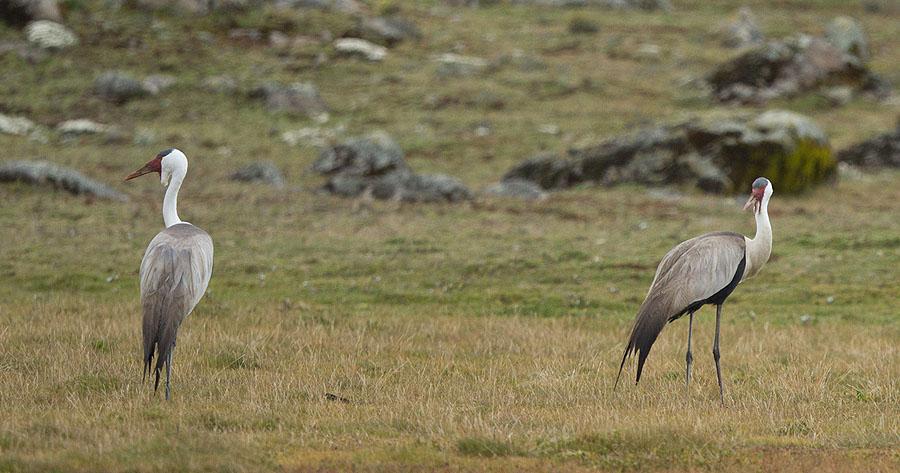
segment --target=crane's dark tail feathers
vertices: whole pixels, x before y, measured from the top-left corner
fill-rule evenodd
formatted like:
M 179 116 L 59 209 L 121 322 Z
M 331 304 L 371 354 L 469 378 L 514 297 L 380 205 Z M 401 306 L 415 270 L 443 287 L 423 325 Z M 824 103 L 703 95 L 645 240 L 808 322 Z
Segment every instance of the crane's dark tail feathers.
M 653 344 L 669 319 L 664 315 L 667 311 L 660 307 L 660 300 L 654 297 L 649 297 L 642 305 L 637 315 L 621 362 L 614 389 L 617 385 L 625 363 L 629 356 L 636 352 L 638 356 L 638 363 L 635 384 L 639 383 L 644 365 Z

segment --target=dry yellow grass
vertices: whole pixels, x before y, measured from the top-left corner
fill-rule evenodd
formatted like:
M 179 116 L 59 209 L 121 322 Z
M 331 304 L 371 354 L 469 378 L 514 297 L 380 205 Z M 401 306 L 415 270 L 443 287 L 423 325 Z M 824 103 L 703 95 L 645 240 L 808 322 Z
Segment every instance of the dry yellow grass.
M 259 235 L 239 225 L 244 213 L 239 201 L 204 209 L 187 195 L 184 204 L 193 221 L 206 221 L 220 249 L 210 294 L 183 326 L 175 356 L 174 401 L 166 403 L 141 382 L 136 274 L 141 247 L 154 230 L 154 209 L 75 204 L 67 213 L 90 209 L 84 219 L 104 225 L 73 240 L 67 233 L 66 216 L 40 212 L 4 228 L 8 275 L 68 273 L 46 292 L 26 293 L 7 285 L 0 347 L 0 445 L 4 468 L 131 471 L 182 470 L 492 470 L 624 469 L 701 470 L 737 467 L 761 471 L 802 469 L 891 471 L 898 465 L 900 361 L 896 307 L 897 222 L 880 212 L 853 213 L 873 192 L 896 211 L 896 174 L 850 182 L 798 199 L 774 198 L 775 258 L 758 278 L 741 285 L 726 306 L 722 345 L 727 408 L 719 407 L 711 354 L 713 314 L 706 308 L 695 326 L 695 379 L 688 390 L 683 386 L 685 323 L 670 325 L 653 349 L 643 383 L 611 389 L 630 320 L 665 246 L 705 229 L 731 228 L 752 232 L 748 214 L 738 212 L 737 203 L 699 195 L 663 202 L 636 189 L 612 190 L 600 195 L 578 192 L 538 205 L 499 202 L 471 207 L 365 207 L 300 193 L 258 220 Z M 30 251 L 36 234 L 43 234 L 54 260 L 46 269 L 16 256 Z M 44 198 L 38 192 L 22 189 L 14 194 L 18 216 Z M 326 392 L 349 399 L 349 403 L 326 400 Z M 109 283 L 101 279 L 111 269 L 121 274 Z M 652 229 L 641 231 L 638 224 L 654 217 Z M 69 251 L 74 242 L 92 258 Z M 685 226 L 681 215 L 697 215 Z M 105 255 L 100 248 L 125 248 Z

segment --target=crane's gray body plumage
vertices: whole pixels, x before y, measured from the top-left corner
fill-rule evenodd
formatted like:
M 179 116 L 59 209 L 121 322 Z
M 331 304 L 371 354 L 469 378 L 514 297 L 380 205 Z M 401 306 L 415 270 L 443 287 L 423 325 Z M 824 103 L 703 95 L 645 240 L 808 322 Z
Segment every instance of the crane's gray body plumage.
M 150 243 L 143 257 L 140 270 L 140 283 L 143 320 L 144 376 L 150 373 L 154 355 L 156 356 L 155 372 L 155 389 L 158 388 L 161 369 L 165 363 L 167 370 L 167 399 L 169 372 L 171 368 L 171 355 L 175 345 L 179 326 L 201 299 L 207 288 L 211 277 L 213 261 L 213 243 L 209 235 L 201 229 L 188 223 L 178 223 L 167 228 L 156 235 Z
M 704 304 L 713 303 L 719 306 L 743 278 L 746 266 L 746 240 L 744 236 L 734 232 L 715 232 L 702 235 L 681 243 L 668 252 L 661 261 L 647 295 L 637 314 L 619 371 L 620 376 L 625 361 L 631 353 L 638 352 L 637 382 L 640 378 L 644 363 L 654 342 L 666 324 L 689 312 L 692 313 Z

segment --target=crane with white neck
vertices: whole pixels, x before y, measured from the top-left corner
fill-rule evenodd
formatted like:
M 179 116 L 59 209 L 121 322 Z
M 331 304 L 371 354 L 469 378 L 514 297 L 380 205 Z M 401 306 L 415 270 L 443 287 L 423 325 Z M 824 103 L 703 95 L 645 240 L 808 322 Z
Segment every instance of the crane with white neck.
M 151 365 L 155 356 L 157 361 L 152 369 L 155 374 L 154 391 L 158 389 L 162 366 L 166 367 L 165 398 L 169 400 L 172 358 L 179 327 L 201 299 L 208 286 L 212 272 L 213 258 L 213 241 L 205 231 L 179 218 L 177 211 L 177 196 L 188 169 L 187 157 L 180 150 L 167 148 L 141 168 L 126 177 L 126 181 L 151 172 L 159 173 L 161 184 L 167 187 L 163 201 L 163 216 L 165 228 L 152 239 L 145 252 L 140 266 L 140 284 L 141 288 L 144 378 L 151 372 Z
M 751 195 L 743 209 L 753 209 L 756 222 L 756 235 L 752 239 L 737 233 L 729 232 L 715 232 L 702 235 L 681 243 L 668 252 L 659 264 L 647 295 L 636 316 L 615 383 L 616 387 L 624 365 L 630 354 L 638 352 L 638 363 L 635 384 L 639 382 L 644 364 L 653 344 L 666 324 L 679 318 L 685 314 L 689 315 L 686 361 L 686 385 L 690 382 L 692 363 L 691 341 L 693 316 L 703 305 L 712 304 L 716 306 L 716 325 L 713 352 L 721 401 L 724 405 L 724 392 L 721 374 L 719 345 L 722 308 L 725 301 L 739 283 L 757 274 L 770 257 L 772 246 L 772 230 L 768 215 L 768 205 L 773 189 L 770 181 L 761 176 L 753 182 Z

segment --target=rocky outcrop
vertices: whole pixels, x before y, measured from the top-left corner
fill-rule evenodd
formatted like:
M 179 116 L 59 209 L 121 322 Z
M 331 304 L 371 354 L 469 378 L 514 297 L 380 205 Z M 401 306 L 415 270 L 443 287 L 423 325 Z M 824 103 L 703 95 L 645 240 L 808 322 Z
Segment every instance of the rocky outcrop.
M 312 167 L 313 171 L 328 177 L 324 190 L 330 193 L 347 197 L 355 197 L 368 194 L 377 199 L 413 202 L 456 202 L 471 199 L 472 195 L 469 189 L 456 178 L 440 174 L 422 175 L 413 172 L 406 163 L 402 149 L 388 136 L 382 133 L 376 133 L 368 136 L 351 138 L 342 143 L 324 149 Z
M 865 63 L 868 54 L 861 32 L 849 27 L 833 28 L 827 39 L 800 34 L 781 41 L 770 41 L 758 47 L 749 50 L 717 67 L 706 79 L 717 101 L 750 104 L 762 104 L 772 99 L 793 96 L 824 87 L 851 86 L 858 92 L 869 93 L 879 98 L 883 98 L 890 94 L 890 87 L 885 81 L 869 70 Z M 845 25 L 844 21 L 838 21 L 839 25 Z
M 538 155 L 519 164 L 505 174 L 502 180 L 528 180 L 547 190 L 565 189 L 585 182 L 602 184 L 635 183 L 654 186 L 675 184 L 695 186 L 707 192 L 725 193 L 743 190 L 756 176 L 765 175 L 774 181 L 782 193 L 800 192 L 835 176 L 836 164 L 825 133 L 807 117 L 790 112 L 774 110 L 756 116 L 738 115 L 700 117 L 674 124 L 644 128 L 626 136 L 617 137 L 596 145 L 570 150 L 566 157 L 549 154 Z
M 891 167 L 895 168 L 900 167 L 900 122 L 894 131 L 878 135 L 872 138 L 853 145 L 838 152 L 837 157 L 838 161 L 862 167 L 875 168 Z
M 121 201 L 128 201 L 127 196 L 116 191 L 73 170 L 44 161 L 12 161 L 0 165 L 0 182 L 22 182 L 34 185 L 38 185 L 61 189 L 76 195 L 85 195 L 100 198 Z

